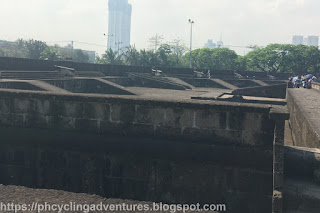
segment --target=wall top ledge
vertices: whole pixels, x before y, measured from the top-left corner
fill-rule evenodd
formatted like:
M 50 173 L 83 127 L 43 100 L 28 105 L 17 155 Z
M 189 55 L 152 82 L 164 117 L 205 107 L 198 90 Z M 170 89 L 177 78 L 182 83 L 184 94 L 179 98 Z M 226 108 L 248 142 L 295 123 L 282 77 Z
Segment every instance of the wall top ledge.
M 269 115 L 270 119 L 277 120 L 289 120 L 290 116 L 290 114 L 287 108 L 279 106 L 280 107 L 276 107 L 276 106 L 272 108 L 271 107 L 270 113 Z
M 284 118 L 288 119 L 288 113 L 286 109 L 282 107 L 278 106 L 263 104 L 258 104 L 238 103 L 234 102 L 212 101 L 193 100 L 179 99 L 175 100 L 163 98 L 146 98 L 137 96 L 117 95 L 91 94 L 71 93 L 65 94 L 53 92 L 41 91 L 30 91 L 20 90 L 4 89 L 0 89 L 0 98 L 16 98 L 35 99 L 57 101 L 90 102 L 104 103 L 111 104 L 123 104 L 144 105 L 152 107 L 172 107 L 207 110 L 226 111 L 239 112 L 262 113 L 269 115 L 271 108 L 272 110 L 272 116 L 278 116 L 282 115 Z

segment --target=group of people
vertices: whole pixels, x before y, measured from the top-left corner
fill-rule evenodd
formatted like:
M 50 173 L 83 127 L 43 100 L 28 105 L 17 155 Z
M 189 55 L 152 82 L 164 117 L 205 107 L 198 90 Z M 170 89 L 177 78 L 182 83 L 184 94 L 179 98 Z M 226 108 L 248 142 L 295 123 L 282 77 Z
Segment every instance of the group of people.
M 293 84 L 293 88 L 299 88 L 301 87 L 310 89 L 313 81 L 316 81 L 317 78 L 314 75 L 310 74 L 306 74 L 308 75 L 296 76 L 291 76 L 289 79 L 289 81 Z

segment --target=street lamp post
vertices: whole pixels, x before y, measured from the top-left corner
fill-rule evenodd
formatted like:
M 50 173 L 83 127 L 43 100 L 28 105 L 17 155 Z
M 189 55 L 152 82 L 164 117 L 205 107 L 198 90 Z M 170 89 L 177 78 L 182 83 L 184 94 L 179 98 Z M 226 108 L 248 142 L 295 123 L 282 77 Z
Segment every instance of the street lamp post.
M 107 36 L 107 52 L 108 50 L 109 42 L 109 38 L 113 36 L 113 34 L 107 35 L 104 33 L 104 36 Z M 106 63 L 108 63 L 107 53 L 106 56 Z M 110 48 L 111 48 L 111 47 L 110 46 Z
M 118 57 L 120 53 L 120 44 L 124 43 L 122 42 L 117 42 L 114 44 L 118 45 Z
M 104 34 L 104 36 L 107 36 L 107 40 L 108 44 L 107 42 L 107 47 L 109 46 L 109 38 L 113 36 L 113 34 L 108 35 Z M 107 49 L 108 49 L 109 48 L 107 48 Z
M 194 21 L 190 19 L 189 20 L 190 25 L 191 23 L 190 37 L 190 68 L 192 68 L 192 26 L 194 23 Z

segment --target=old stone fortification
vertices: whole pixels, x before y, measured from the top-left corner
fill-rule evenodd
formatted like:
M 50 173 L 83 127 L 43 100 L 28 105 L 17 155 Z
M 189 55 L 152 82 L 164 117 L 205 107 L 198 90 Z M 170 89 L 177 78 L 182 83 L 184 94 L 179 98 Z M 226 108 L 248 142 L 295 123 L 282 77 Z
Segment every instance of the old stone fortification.
M 284 208 L 285 212 L 319 212 L 320 206 L 320 148 L 320 129 L 319 110 L 320 94 L 317 88 L 318 83 L 313 83 L 313 89 L 295 89 L 289 88 L 287 91 L 287 95 L 288 109 L 290 113 L 290 123 L 289 121 L 292 137 L 292 145 L 285 147 L 285 161 L 284 165 L 285 185 L 283 194 L 284 198 Z
M 237 95 L 250 96 L 261 97 L 278 98 L 285 99 L 286 97 L 286 95 L 287 83 L 283 83 L 279 84 L 266 86 L 255 87 L 243 88 L 237 89 L 232 92 L 232 94 Z
M 0 183 L 22 185 L 39 188 L 51 188 L 77 192 L 94 193 L 108 197 L 172 203 L 226 203 L 230 212 L 263 212 L 280 211 L 282 202 L 281 193 L 283 185 L 283 139 L 284 121 L 288 117 L 283 107 L 218 102 L 149 100 L 140 97 L 80 94 L 60 94 L 47 92 L 4 90 L 0 90 L 0 133 L 2 138 L 0 144 Z
M 114 65 L 108 64 L 77 63 L 72 61 L 58 61 L 38 60 L 15 58 L 0 57 L 0 70 L 13 70 L 36 71 L 51 71 L 56 70 L 55 65 L 71 67 L 78 71 L 100 72 L 107 76 L 126 76 L 129 72 L 138 73 L 146 73 L 150 72 L 151 67 L 135 66 Z M 168 74 L 175 75 L 193 75 L 193 69 L 185 68 L 170 68 L 160 67 L 161 70 Z M 259 72 L 255 72 L 235 71 L 240 74 L 245 77 L 255 78 L 268 79 L 267 73 Z M 235 72 L 230 70 L 215 70 L 211 69 L 211 75 L 215 75 L 224 78 L 229 78 L 233 76 Z M 288 73 L 280 73 L 278 74 L 274 74 L 274 76 L 280 79 L 287 79 L 292 74 Z M 208 70 L 198 70 L 205 72 Z
M 291 115 L 290 120 L 290 125 L 291 125 L 294 144 L 296 146 L 314 148 L 320 148 L 320 138 L 319 134 L 320 134 L 318 122 L 318 118 L 316 108 L 318 106 L 319 96 L 319 91 L 315 90 L 292 89 L 288 89 L 287 96 L 288 108 Z

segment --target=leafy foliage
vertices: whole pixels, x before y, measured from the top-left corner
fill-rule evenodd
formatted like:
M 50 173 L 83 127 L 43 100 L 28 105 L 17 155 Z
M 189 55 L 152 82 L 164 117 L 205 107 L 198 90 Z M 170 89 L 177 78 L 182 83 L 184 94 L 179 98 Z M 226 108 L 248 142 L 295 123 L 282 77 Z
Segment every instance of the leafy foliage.
M 271 44 L 263 48 L 258 46 L 252 46 L 252 51 L 244 56 L 237 55 L 234 51 L 227 48 L 217 48 L 213 49 L 203 48 L 197 49 L 192 51 L 192 65 L 196 69 L 236 70 L 268 72 L 269 73 L 289 72 L 294 74 L 313 73 L 320 73 L 320 52 L 317 47 L 313 47 L 301 45 L 296 46 L 287 44 Z M 164 43 L 154 50 L 145 50 L 147 49 L 138 50 L 132 46 L 127 48 L 125 52 L 115 52 L 110 49 L 105 52 L 101 57 L 96 56 L 96 63 L 107 64 L 113 64 L 139 66 L 176 67 L 189 67 L 190 52 L 187 52 L 187 48 L 177 40 L 171 43 Z M 0 56 L 50 60 L 73 60 L 77 62 L 89 62 L 89 55 L 78 49 L 65 48 L 57 46 L 49 46 L 44 42 L 36 40 L 27 40 L 19 39 L 14 42 L 9 42 L 1 43 L 0 48 Z

